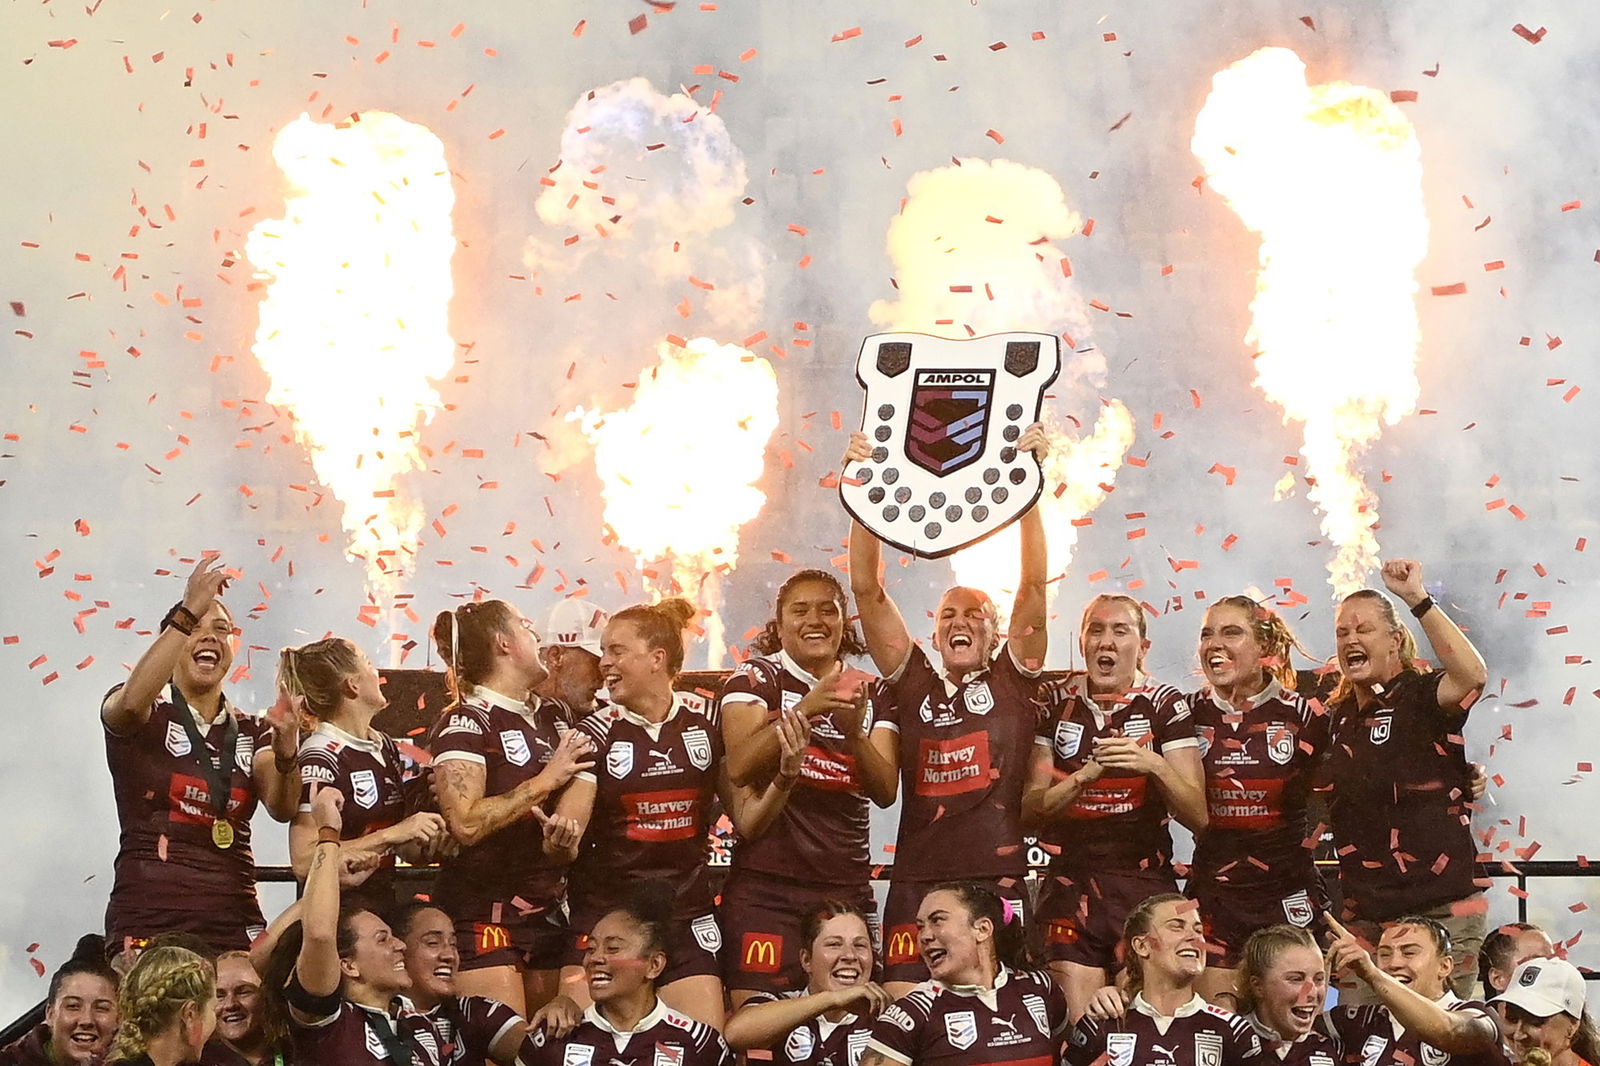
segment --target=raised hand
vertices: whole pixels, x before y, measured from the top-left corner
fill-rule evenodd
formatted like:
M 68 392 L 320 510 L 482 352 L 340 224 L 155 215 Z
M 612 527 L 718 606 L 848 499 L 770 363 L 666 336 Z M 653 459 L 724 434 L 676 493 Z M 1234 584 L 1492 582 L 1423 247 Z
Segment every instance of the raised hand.
M 854 701 L 840 696 L 838 692 L 843 670 L 843 664 L 836 660 L 820 677 L 794 708 L 807 719 L 850 711 L 854 705 Z
M 1148 747 L 1129 737 L 1116 736 L 1095 740 L 1093 747 L 1093 760 L 1105 769 L 1120 770 L 1130 770 L 1141 774 L 1148 775 L 1160 769 L 1163 757 Z
M 781 711 L 776 726 L 780 749 L 779 778 L 789 782 L 797 781 L 801 777 L 807 745 L 811 730 L 811 721 L 801 713 L 798 707 Z
M 568 729 L 562 736 L 550 760 L 541 773 L 549 775 L 553 790 L 563 787 L 578 773 L 590 770 L 595 766 L 593 742 L 588 735 L 576 729 Z
M 1369 982 L 1379 971 L 1366 946 L 1330 914 L 1325 912 L 1324 919 L 1335 938 L 1327 952 L 1327 962 L 1330 973 L 1349 973 Z
M 1024 429 L 1016 444 L 1017 451 L 1031 451 L 1038 462 L 1043 463 L 1048 457 L 1051 451 L 1051 444 L 1041 422 L 1035 422 Z
M 1381 573 L 1386 588 L 1393 594 L 1404 601 L 1408 607 L 1414 606 L 1428 596 L 1423 581 L 1422 563 L 1411 559 L 1391 559 L 1383 563 Z
M 197 619 L 202 618 L 225 589 L 230 578 L 219 554 L 202 555 L 187 580 L 182 602 L 184 607 Z
M 872 450 L 872 445 L 864 432 L 857 431 L 852 433 L 844 455 L 842 462 L 864 462 L 871 458 Z

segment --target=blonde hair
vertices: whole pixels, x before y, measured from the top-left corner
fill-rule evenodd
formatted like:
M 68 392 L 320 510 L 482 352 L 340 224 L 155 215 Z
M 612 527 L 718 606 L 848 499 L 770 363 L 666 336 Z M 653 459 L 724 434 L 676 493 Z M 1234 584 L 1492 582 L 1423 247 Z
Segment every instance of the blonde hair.
M 1277 613 L 1247 596 L 1231 595 L 1216 601 L 1207 608 L 1207 614 L 1219 607 L 1231 607 L 1244 611 L 1250 620 L 1250 629 L 1253 637 L 1262 649 L 1260 664 L 1263 670 L 1286 690 L 1293 691 L 1297 689 L 1297 674 L 1290 660 L 1290 651 L 1298 651 L 1307 659 L 1318 661 L 1305 647 Z
M 1401 621 L 1393 602 L 1387 596 L 1373 589 L 1360 589 L 1344 598 L 1340 603 L 1340 609 L 1355 599 L 1377 603 L 1391 633 L 1400 634 L 1400 653 L 1403 670 L 1419 670 L 1424 673 L 1431 670 L 1425 664 L 1418 668 L 1419 653 L 1414 635 Z M 1341 672 L 1337 685 L 1328 702 L 1336 704 L 1354 697 L 1354 684 Z
M 343 681 L 356 673 L 359 668 L 358 652 L 354 644 L 344 638 L 332 637 L 295 647 L 284 648 L 280 654 L 277 685 L 292 695 L 302 697 L 307 712 L 319 719 L 326 719 L 336 712 L 341 701 L 340 687 Z
M 147 1052 L 151 1040 L 176 1022 L 183 1005 L 191 1003 L 202 1009 L 216 996 L 215 972 L 210 962 L 194 952 L 174 946 L 148 948 L 123 978 L 119 998 L 121 1022 L 110 1061 L 137 1058 Z
M 1132 941 L 1135 937 L 1148 935 L 1154 926 L 1155 914 L 1158 907 L 1170 903 L 1186 904 L 1193 902 L 1179 893 L 1158 893 L 1145 898 L 1129 914 L 1125 920 L 1120 948 L 1124 954 L 1123 960 L 1127 975 L 1126 987 L 1130 996 L 1138 994 L 1143 989 L 1144 981 L 1143 960 L 1133 948 Z
M 1308 947 L 1321 958 L 1321 950 L 1314 937 L 1307 929 L 1280 923 L 1256 930 L 1246 940 L 1241 950 L 1240 963 L 1236 976 L 1237 1012 L 1243 1014 L 1254 1010 L 1257 1004 L 1253 988 L 1254 981 L 1264 978 L 1283 951 L 1292 947 Z

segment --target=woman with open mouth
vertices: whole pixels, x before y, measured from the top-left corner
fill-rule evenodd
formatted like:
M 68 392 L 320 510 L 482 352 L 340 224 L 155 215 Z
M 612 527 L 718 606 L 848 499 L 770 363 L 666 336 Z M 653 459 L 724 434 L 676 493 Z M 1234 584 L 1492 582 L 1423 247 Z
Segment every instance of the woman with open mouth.
M 1505 991 L 1490 1003 L 1500 1008 L 1505 1021 L 1505 1043 L 1516 1066 L 1592 1066 L 1600 1062 L 1600 1039 L 1594 1022 L 1586 1010 L 1587 987 L 1582 971 L 1566 960 L 1554 958 L 1536 958 L 1519 965 Z
M 641 1066 L 733 1066 L 735 1059 L 718 1030 L 670 1008 L 657 992 L 660 980 L 670 967 L 667 948 L 674 936 L 673 906 L 666 893 L 648 890 L 627 903 L 606 912 L 586 935 L 582 969 L 589 1005 L 577 1027 L 563 1036 L 539 1027 L 529 1032 L 518 1055 L 519 1066 L 600 1066 L 612 1062 L 631 1062 Z
M 782 993 L 800 988 L 807 979 L 801 959 L 810 941 L 802 934 L 801 917 L 818 905 L 842 898 L 863 915 L 877 908 L 870 883 L 869 798 L 883 808 L 893 803 L 897 785 L 895 763 L 878 749 L 897 743 L 893 729 L 873 719 L 867 675 L 846 669 L 842 657 L 866 654 L 849 616 L 845 590 L 830 573 L 804 569 L 788 578 L 778 591 L 775 615 L 750 647 L 756 653 L 739 666 L 723 685 L 719 709 L 731 784 L 741 788 L 778 786 L 781 799 L 769 823 L 758 835 L 742 828 L 718 911 L 728 945 L 723 974 L 735 1009 L 756 993 Z M 785 773 L 780 759 L 785 715 L 799 715 L 810 728 L 797 771 Z
M 1045 721 L 1025 800 L 1025 822 L 1039 827 L 1040 840 L 1052 859 L 1040 893 L 1039 914 L 1048 966 L 1062 987 L 1074 1019 L 1081 1016 L 1095 990 L 1106 985 L 1121 966 L 1117 951 L 1127 916 L 1147 896 L 1175 892 L 1168 814 L 1196 833 L 1208 822 L 1203 773 L 1193 717 L 1182 693 L 1145 675 L 1142 664 L 1149 647 L 1142 606 L 1126 594 L 1101 594 L 1086 605 L 1079 629 L 1084 668 L 1044 687 Z
M 1482 656 L 1425 588 L 1421 563 L 1399 558 L 1382 564 L 1384 586 L 1417 618 L 1441 669 L 1431 670 L 1419 661 L 1415 640 L 1387 596 L 1367 588 L 1346 596 L 1337 610 L 1335 638 L 1340 682 L 1330 701 L 1332 733 L 1328 773 L 1334 785 L 1329 815 L 1339 859 L 1346 916 L 1371 941 L 1379 926 L 1408 914 L 1438 919 L 1450 933 L 1457 967 L 1450 984 L 1457 995 L 1469 999 L 1477 982 L 1477 954 L 1485 935 L 1487 907 L 1482 890 L 1474 881 L 1477 851 L 1470 828 L 1471 768 L 1464 751 L 1468 715 L 1488 678 Z
M 1202 995 L 1217 1005 L 1234 1008 L 1235 979 L 1245 941 L 1253 931 L 1281 922 L 1308 929 L 1327 908 L 1326 896 L 1310 850 L 1303 843 L 1310 835 L 1307 807 L 1314 778 L 1329 747 L 1328 715 L 1296 693 L 1296 674 L 1289 657 L 1295 650 L 1310 658 L 1281 617 L 1244 595 L 1219 599 L 1206 609 L 1199 640 L 1199 657 L 1206 684 L 1187 698 L 1196 723 L 1205 775 L 1208 816 L 1206 829 L 1198 834 L 1186 893 L 1199 902 L 1213 955 L 1198 985 Z
M 403 760 L 394 740 L 372 726 L 373 719 L 387 704 L 378 672 L 361 649 L 345 638 L 333 637 L 281 651 L 277 684 L 300 711 L 310 714 L 318 723 L 301 745 L 298 759 L 303 788 L 299 810 L 289 830 L 290 856 L 295 876 L 303 883 L 318 839 L 311 815 L 311 799 L 318 788 L 334 788 L 348 798 L 341 826 L 349 855 L 365 852 L 381 857 L 377 867 L 364 883 L 346 893 L 349 900 L 382 914 L 394 905 L 393 869 L 395 853 L 405 850 L 406 858 L 431 862 L 448 839 L 442 816 L 425 810 L 406 816 Z
M 219 557 L 207 554 L 188 576 L 182 600 L 169 611 L 154 641 L 135 664 L 126 681 L 113 688 L 102 701 L 101 714 L 120 827 L 120 844 L 106 917 L 109 951 L 129 953 L 163 932 L 196 933 L 216 952 L 244 949 L 265 926 L 255 889 L 255 866 L 251 850 L 251 820 L 259 802 L 280 823 L 292 818 L 301 787 L 294 757 L 299 741 L 297 720 L 282 700 L 266 719 L 241 711 L 222 693 L 234 656 L 236 628 L 220 597 L 230 578 Z
M 572 708 L 531 691 L 548 676 L 531 622 L 506 601 L 489 600 L 439 612 L 432 631 L 457 700 L 443 710 L 429 734 L 440 810 L 460 852 L 442 861 L 433 898 L 456 920 L 454 935 L 464 947 L 457 981 L 463 992 L 504 1002 L 520 1016 L 539 1009 L 557 994 L 561 956 L 568 933 L 564 907 L 567 868 L 576 845 L 575 826 L 549 817 L 557 799 L 577 773 L 593 769 L 591 740 L 575 729 Z
M 567 838 L 583 841 L 572 872 L 569 892 L 571 928 L 562 974 L 562 992 L 582 1004 L 587 1000 L 582 967 L 588 930 L 625 901 L 640 882 L 655 882 L 670 891 L 673 902 L 665 955 L 670 961 L 659 977 L 662 996 L 674 1009 L 719 1030 L 725 1018 L 718 955 L 722 946 L 707 861 L 712 801 L 723 781 L 723 746 L 714 711 L 700 696 L 673 690 L 684 661 L 684 628 L 698 615 L 695 606 L 677 598 L 631 607 L 612 615 L 603 632 L 601 670 L 611 703 L 576 726 L 592 742 L 594 769 L 580 772 L 557 801 L 554 817 L 568 827 Z
M 1073 1066 L 1087 1066 L 1108 1060 L 1116 1066 L 1237 1066 L 1262 1052 L 1262 1042 L 1249 1020 L 1209 1003 L 1197 992 L 1197 983 L 1206 966 L 1206 943 L 1198 904 L 1174 892 L 1148 897 L 1128 915 L 1124 935 L 1127 969 L 1126 995 L 1111 985 L 1098 990 L 1074 1029 L 1063 1061 Z
M 1323 953 L 1308 929 L 1282 923 L 1254 931 L 1244 942 L 1239 953 L 1236 1000 L 1243 1016 L 1253 1027 L 1269 1051 L 1285 1066 L 1333 1066 L 1341 1060 L 1339 1045 L 1317 1028 L 1327 993 L 1327 974 Z
M 917 917 L 919 948 L 931 977 L 886 1008 L 878 1018 L 858 1066 L 881 1066 L 938 1063 L 948 1066 L 999 1066 L 1058 1062 L 1061 1044 L 1070 1026 L 1064 997 L 1047 971 L 1029 968 L 1020 910 L 988 886 L 978 882 L 950 882 L 935 886 L 921 901 Z
M 206 1046 L 200 1060 L 202 1066 L 284 1066 L 292 1061 L 292 1049 L 280 1018 L 269 1010 L 249 952 L 237 951 L 223 953 L 215 962 L 217 989 L 217 1025 L 213 1036 Z
M 1048 649 L 1046 602 L 1048 546 L 1037 505 L 1019 517 L 1019 568 L 1008 632 L 1002 632 L 997 605 L 984 590 L 956 585 L 944 592 L 935 611 L 932 646 L 937 662 L 915 641 L 880 575 L 883 542 L 852 518 L 848 544 L 850 582 L 866 645 L 889 696 L 874 734 L 879 752 L 900 777 L 902 803 L 883 921 L 885 949 L 884 985 L 891 995 L 902 995 L 928 976 L 917 946 L 917 908 L 934 885 L 953 879 L 982 881 L 1023 910 L 1032 904 L 1026 887 L 1027 857 L 1023 842 L 1023 793 L 1039 742 L 1038 681 Z M 1050 446 L 1041 424 L 1025 428 L 1011 448 L 1044 461 Z M 873 444 L 860 432 L 853 434 L 844 461 L 861 462 L 872 456 Z
M 891 1002 L 887 993 L 872 980 L 876 960 L 866 913 L 853 903 L 836 899 L 812 908 L 801 919 L 800 963 L 807 977 L 804 987 L 786 992 L 754 994 L 728 1020 L 726 1036 L 731 1047 L 740 1052 L 758 1048 L 771 1050 L 775 1061 L 798 1066 L 857 1066 L 878 1015 Z
M 0 1062 L 8 1066 L 98 1066 L 111 1046 L 119 1024 L 118 990 L 119 976 L 105 959 L 105 942 L 100 936 L 91 934 L 81 938 L 71 958 L 55 971 L 49 983 L 44 1020 L 12 1043 L 0 1048 Z

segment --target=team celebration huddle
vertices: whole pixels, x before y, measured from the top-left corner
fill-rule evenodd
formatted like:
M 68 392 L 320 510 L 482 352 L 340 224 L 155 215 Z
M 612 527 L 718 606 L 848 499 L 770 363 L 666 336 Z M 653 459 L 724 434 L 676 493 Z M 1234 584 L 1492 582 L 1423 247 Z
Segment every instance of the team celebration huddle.
M 1244 594 L 1211 601 L 1196 635 L 1198 668 L 1190 692 L 1146 675 L 1146 611 L 1125 594 L 1093 597 L 1078 624 L 1080 671 L 1047 675 L 1047 539 L 1036 505 L 1020 513 L 1020 575 L 1011 605 L 964 586 L 944 592 L 924 645 L 884 587 L 881 538 L 851 508 L 847 584 L 826 570 L 799 570 L 781 585 L 769 620 L 714 699 L 676 688 L 697 610 L 679 599 L 603 613 L 570 599 L 532 620 L 510 601 L 487 599 L 439 612 L 431 632 L 454 698 L 414 748 L 373 729 L 385 701 L 378 671 L 353 641 L 332 637 L 281 651 L 276 706 L 258 717 L 224 695 L 237 636 L 222 559 L 203 558 L 152 643 L 99 709 L 122 832 L 103 940 L 90 936 L 52 980 L 45 1024 L 0 1054 L 0 1062 L 301 1065 L 714 1066 L 743 1059 L 795 1065 L 1224 1066 L 1249 1059 L 1306 1066 L 1600 1064 L 1582 977 L 1533 926 L 1489 931 L 1470 819 L 1480 780 L 1464 754 L 1471 707 L 1488 678 L 1482 656 L 1426 589 L 1420 562 L 1386 561 L 1380 589 L 1359 590 L 1337 605 L 1331 662 L 1312 660 L 1278 613 Z M 285 824 L 300 898 L 268 924 L 258 904 L 250 825 L 258 806 Z M 858 432 L 845 457 L 878 504 L 893 481 L 880 444 Z M 888 873 L 869 854 L 869 809 L 900 804 Z M 1005 462 L 1036 467 L 1049 446 L 1038 424 L 1008 432 Z M 724 813 L 737 834 L 725 880 L 708 865 L 708 832 Z M 1313 857 L 1327 829 L 1339 864 L 1334 908 Z M 438 867 L 425 897 L 395 875 L 396 861 Z M 1193 863 L 1174 865 L 1171 820 L 1194 834 Z M 973 513 L 1007 499 L 999 477 L 966 499 Z M 1029 838 L 1048 855 L 1048 868 L 1029 874 Z M 963 506 L 927 504 L 955 523 Z

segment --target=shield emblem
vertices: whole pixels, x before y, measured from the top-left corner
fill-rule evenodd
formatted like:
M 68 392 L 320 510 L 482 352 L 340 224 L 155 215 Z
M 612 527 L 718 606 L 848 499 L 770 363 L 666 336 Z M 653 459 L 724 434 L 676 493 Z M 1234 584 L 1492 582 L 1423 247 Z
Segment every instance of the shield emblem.
M 1362 1048 L 1362 1060 L 1363 1066 L 1377 1066 L 1388 1046 L 1388 1040 L 1380 1035 L 1369 1035 Z
M 608 773 L 613 777 L 620 779 L 626 777 L 631 771 L 633 767 L 633 746 L 631 742 L 620 741 L 611 745 L 606 754 L 606 765 Z
M 967 687 L 963 697 L 966 708 L 974 714 L 983 715 L 993 708 L 994 702 L 992 693 L 986 681 L 980 681 Z
M 253 760 L 255 749 L 254 738 L 245 734 L 240 734 L 236 740 L 235 761 L 239 770 L 247 774 L 251 773 L 253 769 Z
M 1295 733 L 1286 726 L 1277 726 L 1268 734 L 1268 753 L 1272 761 L 1280 765 L 1288 765 L 1293 758 L 1297 743 Z
M 1209 752 L 1214 741 L 1215 727 L 1202 725 L 1196 728 L 1200 758 L 1204 759 Z
M 1312 904 L 1307 891 L 1303 890 L 1283 898 L 1282 905 L 1286 920 L 1291 924 L 1301 928 L 1306 928 L 1310 926 L 1315 916 L 1315 910 Z
M 1032 993 L 1023 995 L 1023 1002 L 1029 1014 L 1041 1034 L 1046 1036 L 1050 1036 L 1050 1027 L 1048 1013 L 1044 998 Z
M 684 1060 L 684 1050 L 682 1046 L 674 1044 L 658 1043 L 654 1047 L 653 1066 L 683 1066 Z
M 1152 731 L 1151 721 L 1140 714 L 1127 719 L 1122 727 L 1122 734 L 1129 738 L 1138 740 L 1150 735 Z
M 857 361 L 857 379 L 866 391 L 862 429 L 876 445 L 868 461 L 848 465 L 839 486 L 845 508 L 880 539 L 925 558 L 942 558 L 989 536 L 1029 510 L 1044 486 L 1038 462 L 1015 447 L 1023 429 L 1038 418 L 1045 390 L 1060 372 L 1059 340 L 1051 333 L 1004 333 L 961 341 L 911 333 L 889 333 L 866 337 Z
M 361 806 L 369 809 L 375 807 L 378 801 L 378 787 L 375 772 L 370 770 L 360 770 L 352 773 L 351 780 L 353 799 Z
M 1194 1035 L 1194 1054 L 1196 1066 L 1220 1066 L 1222 1057 L 1223 1043 L 1223 1036 L 1219 1033 L 1201 1032 Z
M 958 1050 L 964 1050 L 973 1046 L 977 1038 L 977 1029 L 974 1011 L 959 1011 L 946 1014 L 944 1018 L 945 1031 L 948 1042 Z
M 691 923 L 691 929 L 698 945 L 707 952 L 714 953 L 720 951 L 722 944 L 722 936 L 714 915 L 707 914 L 694 918 Z
M 848 1066 L 858 1066 L 861 1057 L 866 1048 L 871 1036 L 871 1030 L 859 1029 L 850 1031 L 847 1037 L 847 1054 Z
M 563 1050 L 563 1066 L 591 1066 L 593 1058 L 594 1049 L 592 1046 L 574 1043 L 568 1043 Z M 533 1030 L 542 1035 L 543 1030 Z
M 784 1045 L 785 1054 L 791 1062 L 803 1062 L 809 1059 L 814 1048 L 814 1039 L 810 1030 L 807 1026 L 803 1025 L 791 1031 Z
M 1080 723 L 1062 720 L 1057 725 L 1054 737 L 1054 746 L 1056 755 L 1062 759 L 1070 759 L 1078 753 L 1085 727 Z
M 1421 1046 L 1423 1063 L 1427 1066 L 1443 1066 L 1451 1060 L 1451 1054 L 1423 1042 Z
M 1369 739 L 1372 745 L 1381 745 L 1390 738 L 1392 719 L 1388 715 L 1372 720 L 1370 728 Z
M 531 759 L 531 752 L 524 734 L 516 730 L 500 731 L 503 754 L 509 763 L 519 766 L 526 765 Z
M 704 770 L 708 769 L 711 763 L 712 755 L 710 738 L 704 729 L 696 727 L 685 731 L 683 735 L 683 739 L 688 759 L 697 769 Z
M 1106 1033 L 1106 1052 L 1111 1066 L 1131 1066 L 1135 1050 L 1137 1039 L 1136 1034 L 1123 1032 Z
M 168 721 L 165 738 L 165 746 L 172 755 L 179 758 L 189 755 L 192 750 L 192 745 L 186 732 L 179 723 Z

